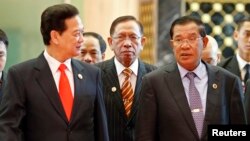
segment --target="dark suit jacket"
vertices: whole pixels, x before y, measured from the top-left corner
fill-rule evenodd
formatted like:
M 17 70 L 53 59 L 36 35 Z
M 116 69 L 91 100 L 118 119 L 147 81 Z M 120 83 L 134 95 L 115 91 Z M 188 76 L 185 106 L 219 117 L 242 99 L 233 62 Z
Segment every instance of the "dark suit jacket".
M 236 55 L 233 56 L 228 58 L 224 60 L 220 63 L 217 65 L 227 70 L 236 75 L 241 79 L 241 73 L 239 69 L 239 65 L 237 60 Z
M 6 78 L 7 74 L 3 71 L 2 70 L 2 74 L 0 88 L 0 104 L 2 100 L 3 90 L 3 89 L 5 85 L 7 77 Z
M 84 64 L 79 61 L 72 59 L 72 65 L 75 89 L 72 115 L 69 123 L 67 119 L 59 97 L 59 95 L 51 71 L 47 62 L 42 54 L 38 58 L 14 66 L 9 69 L 7 79 L 7 83 L 5 88 L 1 106 L 0 107 L 0 140 L 3 141 L 108 141 L 107 125 L 106 121 L 105 110 L 100 82 L 100 70 L 97 68 L 88 64 Z M 79 74 L 83 75 L 82 80 L 79 76 Z
M 249 125 L 250 123 L 250 79 L 248 79 L 246 84 L 245 99 L 245 106 L 247 121 Z
M 134 94 L 134 100 L 133 102 L 130 116 L 127 118 L 124 107 L 121 95 L 121 91 L 115 65 L 114 62 L 114 58 L 111 59 L 96 65 L 101 68 L 102 72 L 102 78 L 104 93 L 104 97 L 107 114 L 109 133 L 110 141 L 134 141 L 134 132 L 136 116 L 137 111 L 139 103 L 138 98 L 139 100 L 139 94 L 141 90 L 141 85 L 142 77 L 147 73 L 155 69 L 156 69 L 156 67 L 142 62 L 143 61 L 139 61 L 139 65 L 137 78 L 135 91 Z
M 186 96 L 178 68 L 175 62 L 146 75 L 143 80 L 142 85 L 140 106 L 138 112 L 138 116 L 135 135 L 136 135 L 136 141 L 198 141 L 199 139 L 193 119 Z M 206 64 L 206 66 L 208 73 L 208 86 L 206 104 L 206 110 L 203 129 L 202 140 L 207 140 L 207 125 L 212 124 L 246 124 L 243 102 L 243 95 L 240 82 L 238 77 L 219 67 L 213 66 Z

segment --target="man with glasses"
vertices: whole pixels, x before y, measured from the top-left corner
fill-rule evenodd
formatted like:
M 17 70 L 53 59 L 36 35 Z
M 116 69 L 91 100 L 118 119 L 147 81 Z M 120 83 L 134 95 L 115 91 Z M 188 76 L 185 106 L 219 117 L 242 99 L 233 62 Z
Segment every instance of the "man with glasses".
M 139 102 L 139 94 L 141 90 L 141 86 L 142 78 L 145 74 L 157 68 L 149 64 L 143 62 L 139 59 L 139 55 L 143 48 L 144 43 L 146 42 L 146 38 L 143 34 L 143 28 L 141 24 L 135 17 L 131 16 L 121 16 L 114 20 L 111 26 L 110 31 L 110 37 L 108 38 L 108 42 L 111 48 L 114 52 L 115 56 L 111 59 L 98 64 L 96 65 L 101 68 L 102 72 L 102 78 L 104 94 L 104 97 L 107 113 L 108 124 L 110 141 L 134 141 L 134 129 L 136 120 L 137 110 Z
M 140 105 L 138 111 L 138 116 L 136 124 L 136 132 L 135 130 L 136 141 L 192 141 L 207 141 L 207 125 L 212 124 L 246 124 L 244 109 L 243 107 L 241 83 L 238 77 L 219 67 L 211 65 L 209 65 L 201 60 L 202 49 L 206 46 L 208 39 L 207 39 L 203 23 L 200 20 L 190 16 L 185 16 L 177 19 L 172 24 L 170 29 L 171 45 L 176 59 L 176 63 L 168 64 L 161 68 L 144 76 L 142 85 Z

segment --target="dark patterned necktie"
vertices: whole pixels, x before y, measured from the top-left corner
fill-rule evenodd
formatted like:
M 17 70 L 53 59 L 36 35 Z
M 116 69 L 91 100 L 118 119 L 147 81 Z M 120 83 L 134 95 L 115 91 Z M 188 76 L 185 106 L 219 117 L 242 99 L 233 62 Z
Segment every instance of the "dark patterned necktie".
M 126 76 L 125 77 L 124 81 L 122 85 L 122 96 L 125 109 L 126 115 L 129 116 L 131 110 L 133 99 L 133 90 L 132 85 L 130 81 L 130 79 L 132 72 L 129 68 L 125 68 L 122 73 Z
M 199 137 L 201 137 L 203 127 L 204 117 L 202 105 L 201 99 L 198 91 L 195 86 L 194 81 L 194 77 L 196 76 L 195 73 L 191 72 L 188 72 L 186 76 L 190 81 L 189 88 L 189 95 L 190 107 L 192 114 L 196 127 Z
M 244 84 L 246 84 L 246 83 L 249 78 L 250 74 L 249 69 L 250 65 L 248 64 L 246 64 L 245 67 L 246 73 L 244 79 Z

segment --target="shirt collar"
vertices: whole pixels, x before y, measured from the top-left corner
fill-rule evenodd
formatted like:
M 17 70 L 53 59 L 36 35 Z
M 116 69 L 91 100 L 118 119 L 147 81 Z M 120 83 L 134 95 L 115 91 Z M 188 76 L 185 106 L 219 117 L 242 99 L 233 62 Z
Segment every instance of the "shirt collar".
M 44 54 L 43 52 L 45 58 L 47 61 L 52 72 L 52 74 L 54 74 L 58 71 L 59 65 L 60 67 L 61 62 L 60 62 L 51 56 L 50 56 L 46 50 L 45 48 Z M 71 61 L 71 59 L 68 59 L 64 62 L 63 62 L 67 67 L 67 69 L 71 72 L 72 72 Z
M 206 66 L 200 61 L 199 65 L 191 72 L 194 72 L 196 75 L 200 80 L 207 75 L 206 70 Z M 189 71 L 184 68 L 179 64 L 177 63 L 178 68 L 180 72 L 181 78 L 183 79 Z
M 239 66 L 240 71 L 242 71 L 244 68 L 246 64 L 250 64 L 249 62 L 247 62 L 240 57 L 239 53 L 237 53 L 236 56 Z
M 115 56 L 114 61 L 116 68 L 117 73 L 119 76 L 126 67 L 123 66 L 116 58 Z M 128 67 L 132 70 L 133 74 L 135 74 L 137 77 L 138 72 L 139 62 L 138 58 L 131 64 L 132 65 Z

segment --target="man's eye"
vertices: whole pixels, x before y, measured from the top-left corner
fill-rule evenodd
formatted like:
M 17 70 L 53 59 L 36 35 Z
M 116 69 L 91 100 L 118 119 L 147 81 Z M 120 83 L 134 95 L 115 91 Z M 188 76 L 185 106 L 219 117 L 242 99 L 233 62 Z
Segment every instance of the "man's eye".
M 182 41 L 182 39 L 175 39 L 176 42 L 178 42 Z
M 193 37 L 189 38 L 190 41 L 192 41 L 196 40 L 196 37 Z
M 124 39 L 126 37 L 122 36 L 118 36 L 118 39 Z
M 129 38 L 135 40 L 139 38 L 136 36 L 130 36 Z

